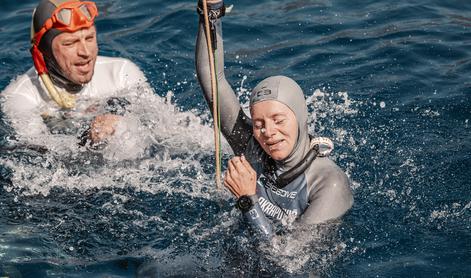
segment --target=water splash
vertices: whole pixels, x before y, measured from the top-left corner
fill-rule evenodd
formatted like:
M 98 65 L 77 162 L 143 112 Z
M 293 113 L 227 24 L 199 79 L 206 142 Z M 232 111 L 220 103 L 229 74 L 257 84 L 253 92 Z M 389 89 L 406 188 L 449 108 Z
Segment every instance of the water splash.
M 170 94 L 165 100 L 158 96 L 153 95 L 148 97 L 136 98 L 128 109 L 130 112 L 125 114 L 117 126 L 115 134 L 104 148 L 95 150 L 79 147 L 75 135 L 54 135 L 46 134 L 25 140 L 31 140 L 34 145 L 43 144 L 49 151 L 43 155 L 33 152 L 29 152 L 25 154 L 15 153 L 0 160 L 3 165 L 12 171 L 11 184 L 6 186 L 6 190 L 10 192 L 14 190 L 19 193 L 27 195 L 40 194 L 46 197 L 52 188 L 60 188 L 85 192 L 91 189 L 99 189 L 109 187 L 121 188 L 130 186 L 138 190 L 157 190 L 152 188 L 152 180 L 161 173 L 175 173 L 170 178 L 169 184 L 178 179 L 188 179 L 205 180 L 208 166 L 202 164 L 200 159 L 211 155 L 212 147 L 212 129 L 192 112 L 181 112 L 170 100 Z M 130 91 L 129 98 L 135 96 L 137 92 Z

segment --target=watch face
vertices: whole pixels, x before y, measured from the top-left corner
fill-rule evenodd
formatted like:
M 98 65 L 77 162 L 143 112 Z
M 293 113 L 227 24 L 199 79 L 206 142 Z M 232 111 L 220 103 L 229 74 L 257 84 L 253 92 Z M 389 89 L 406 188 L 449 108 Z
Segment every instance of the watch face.
M 251 209 L 253 205 L 252 200 L 247 196 L 242 196 L 238 199 L 237 204 L 238 208 L 242 211 L 245 212 Z

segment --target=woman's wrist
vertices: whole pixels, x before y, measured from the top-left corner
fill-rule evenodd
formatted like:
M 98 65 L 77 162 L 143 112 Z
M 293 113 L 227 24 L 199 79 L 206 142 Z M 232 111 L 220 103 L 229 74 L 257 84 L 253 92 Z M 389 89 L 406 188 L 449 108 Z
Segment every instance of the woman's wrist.
M 208 15 L 210 18 L 210 20 L 215 20 L 225 15 L 225 11 L 226 11 L 224 3 L 225 2 L 221 0 L 213 1 L 208 0 L 207 3 Z M 203 1 L 200 0 L 197 7 L 197 11 L 200 16 L 204 16 Z
M 256 194 L 252 194 L 254 195 L 243 195 L 238 198 L 236 203 L 236 207 L 244 213 L 245 213 L 252 209 L 257 202 L 258 202 L 258 198 Z

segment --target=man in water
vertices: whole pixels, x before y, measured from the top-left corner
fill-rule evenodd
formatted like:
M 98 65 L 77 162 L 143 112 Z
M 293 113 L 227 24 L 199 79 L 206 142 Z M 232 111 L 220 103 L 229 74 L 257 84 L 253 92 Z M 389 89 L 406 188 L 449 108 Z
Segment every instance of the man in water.
M 206 36 L 210 36 L 216 48 L 215 55 L 219 96 L 221 130 L 236 155 L 230 160 L 225 174 L 224 183 L 237 199 L 237 206 L 250 224 L 257 230 L 270 238 L 273 234 L 272 221 L 285 224 L 295 222 L 303 224 L 315 224 L 338 218 L 344 214 L 353 204 L 353 200 L 348 177 L 334 162 L 327 157 L 334 146 L 328 138 L 314 138 L 308 134 L 308 111 L 302 90 L 294 80 L 283 76 L 272 76 L 262 81 L 253 89 L 250 99 L 250 109 L 251 119 L 245 115 L 234 92 L 225 78 L 224 73 L 223 47 L 221 17 L 226 13 L 222 0 L 209 0 L 208 6 L 210 21 L 214 23 L 211 34 L 205 34 L 204 28 L 202 4 L 200 0 L 198 11 L 200 15 L 199 28 L 196 49 L 196 64 L 198 78 L 208 105 L 212 107 L 211 81 Z
M 93 143 L 101 142 L 113 134 L 128 101 L 118 95 L 130 87 L 142 87 L 146 93 L 151 91 L 144 75 L 138 67 L 127 59 L 98 56 L 97 33 L 94 21 L 99 12 L 94 2 L 73 0 L 42 0 L 33 13 L 31 32 L 31 50 L 34 66 L 10 84 L 2 94 L 3 109 L 18 135 L 28 138 L 47 133 L 81 133 L 83 139 L 89 140 Z M 81 131 L 77 119 L 89 117 L 86 121 L 89 128 Z M 101 101 L 106 105 L 97 104 Z

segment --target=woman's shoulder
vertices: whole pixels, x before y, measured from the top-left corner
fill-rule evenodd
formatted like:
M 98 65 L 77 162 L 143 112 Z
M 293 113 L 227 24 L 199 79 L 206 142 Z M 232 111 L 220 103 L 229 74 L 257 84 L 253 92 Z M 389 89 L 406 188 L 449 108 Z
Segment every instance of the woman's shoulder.
M 317 157 L 308 168 L 305 172 L 306 177 L 308 185 L 308 190 L 310 191 L 314 190 L 315 191 L 321 190 L 327 188 L 334 189 L 336 188 L 342 191 L 346 190 L 350 190 L 350 181 L 348 177 L 344 171 L 332 160 L 328 157 Z

